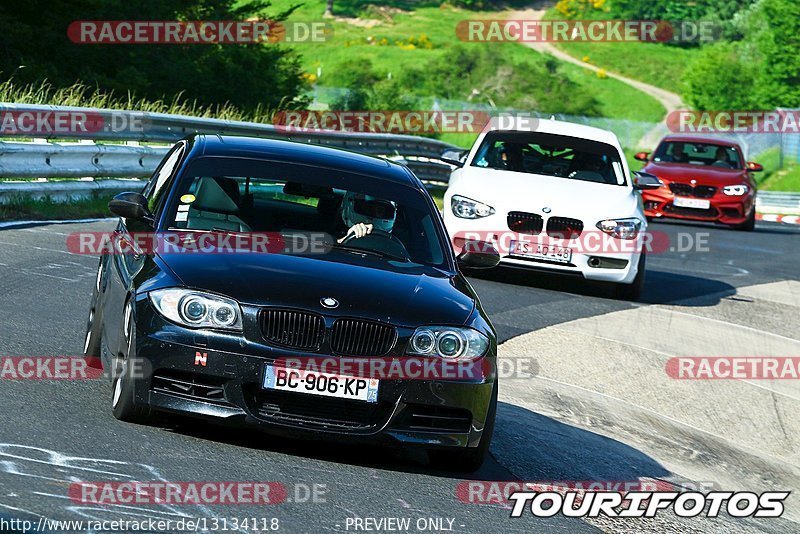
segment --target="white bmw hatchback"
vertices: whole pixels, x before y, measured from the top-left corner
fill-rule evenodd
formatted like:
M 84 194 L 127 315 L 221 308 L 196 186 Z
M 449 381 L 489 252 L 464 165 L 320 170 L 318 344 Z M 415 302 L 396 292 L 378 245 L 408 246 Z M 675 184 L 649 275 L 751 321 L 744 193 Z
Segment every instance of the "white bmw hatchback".
M 492 243 L 501 256 L 501 265 L 582 276 L 586 279 L 613 283 L 620 298 L 637 299 L 644 284 L 645 252 L 650 244 L 646 233 L 647 223 L 638 189 L 656 188 L 661 186 L 654 176 L 638 172 L 631 175 L 618 139 L 613 133 L 592 127 L 555 120 L 526 120 L 524 129 L 518 119 L 505 129 L 491 128 L 481 134 L 466 157 L 457 162 L 444 197 L 444 220 L 456 249 L 474 241 Z

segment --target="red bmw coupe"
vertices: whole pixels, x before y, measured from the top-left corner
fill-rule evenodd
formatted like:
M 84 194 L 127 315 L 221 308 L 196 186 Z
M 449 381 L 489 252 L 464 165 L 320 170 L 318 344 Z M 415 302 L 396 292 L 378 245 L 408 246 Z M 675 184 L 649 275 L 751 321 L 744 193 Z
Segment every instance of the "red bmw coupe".
M 752 231 L 755 225 L 755 211 L 756 183 L 751 173 L 763 171 L 763 167 L 757 163 L 745 161 L 741 147 L 735 142 L 716 138 L 684 135 L 668 135 L 662 139 L 654 153 L 640 152 L 635 155 L 635 159 L 646 162 L 643 171 L 656 175 L 663 184 L 662 188 L 642 191 L 645 213 L 648 218 L 671 218 L 722 223 L 741 230 Z

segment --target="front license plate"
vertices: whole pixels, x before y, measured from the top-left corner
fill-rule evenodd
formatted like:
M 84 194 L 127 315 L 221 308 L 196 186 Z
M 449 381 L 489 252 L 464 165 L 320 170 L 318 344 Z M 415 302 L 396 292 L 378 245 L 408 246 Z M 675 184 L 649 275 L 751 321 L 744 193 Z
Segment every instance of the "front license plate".
M 710 200 L 705 199 L 701 199 L 681 197 L 675 197 L 673 201 L 673 205 L 679 207 L 683 207 L 701 209 L 708 209 L 710 206 Z
M 379 379 L 354 377 L 301 369 L 276 368 L 268 364 L 265 369 L 263 384 L 264 389 L 287 391 L 362 401 L 372 403 L 377 402 Z
M 572 249 L 568 248 L 533 242 L 511 240 L 510 245 L 510 254 L 563 263 L 570 263 L 572 258 Z

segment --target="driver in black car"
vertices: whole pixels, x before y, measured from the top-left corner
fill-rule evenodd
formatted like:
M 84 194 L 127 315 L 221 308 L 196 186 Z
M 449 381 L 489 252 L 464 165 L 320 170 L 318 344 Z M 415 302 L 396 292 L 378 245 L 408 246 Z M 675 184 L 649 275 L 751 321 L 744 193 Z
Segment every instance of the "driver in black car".
M 349 192 L 344 195 L 341 208 L 341 216 L 343 221 L 348 228 L 346 235 L 338 240 L 337 243 L 342 243 L 351 236 L 357 239 L 368 235 L 374 230 L 382 231 L 388 234 L 392 231 L 396 217 L 396 203 L 357 193 Z

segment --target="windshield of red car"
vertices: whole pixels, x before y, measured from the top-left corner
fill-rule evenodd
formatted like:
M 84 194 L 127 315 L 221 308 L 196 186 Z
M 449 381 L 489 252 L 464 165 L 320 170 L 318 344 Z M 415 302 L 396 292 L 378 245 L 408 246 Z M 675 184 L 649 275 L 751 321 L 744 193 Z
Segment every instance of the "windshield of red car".
M 669 141 L 660 144 L 653 157 L 653 161 L 659 163 L 688 164 L 702 166 L 711 166 L 724 169 L 738 170 L 742 168 L 740 152 L 737 147 L 710 143 L 701 143 Z

